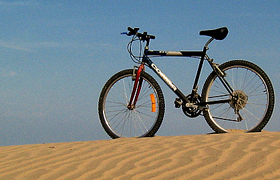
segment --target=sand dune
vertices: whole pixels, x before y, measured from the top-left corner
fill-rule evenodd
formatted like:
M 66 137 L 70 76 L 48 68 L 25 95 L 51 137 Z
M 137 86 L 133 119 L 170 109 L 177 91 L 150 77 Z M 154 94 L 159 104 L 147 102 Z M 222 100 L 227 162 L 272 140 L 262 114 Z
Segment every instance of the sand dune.
M 44 144 L 12 146 L 0 147 L 0 179 L 10 180 L 11 179 L 21 180 L 44 179 L 78 179 L 80 180 L 87 179 L 91 180 L 96 179 L 138 179 L 142 180 L 149 179 L 193 179 L 197 180 L 202 179 L 251 179 L 280 179 L 280 132 L 262 132 L 260 133 L 239 133 L 217 134 L 164 137 L 159 136 L 152 138 L 125 138 L 113 140 Z

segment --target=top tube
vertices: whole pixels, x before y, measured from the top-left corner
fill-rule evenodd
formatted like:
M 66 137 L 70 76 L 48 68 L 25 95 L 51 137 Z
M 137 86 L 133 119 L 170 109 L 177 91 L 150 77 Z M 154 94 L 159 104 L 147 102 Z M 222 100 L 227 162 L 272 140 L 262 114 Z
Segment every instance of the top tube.
M 146 54 L 147 55 L 151 55 L 166 56 L 176 56 L 191 57 L 196 56 L 197 58 L 197 56 L 201 57 L 205 55 L 203 51 L 160 51 L 148 50 Z

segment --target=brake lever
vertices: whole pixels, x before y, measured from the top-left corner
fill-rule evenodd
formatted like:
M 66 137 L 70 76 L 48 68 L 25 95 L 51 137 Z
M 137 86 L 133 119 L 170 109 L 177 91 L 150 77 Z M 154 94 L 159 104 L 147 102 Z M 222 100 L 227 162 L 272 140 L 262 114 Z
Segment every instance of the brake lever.
M 151 39 L 155 39 L 155 36 L 153 35 L 148 35 L 147 32 L 140 33 L 136 32 L 141 28 L 134 28 L 128 27 L 128 31 L 130 32 L 123 32 L 119 34 L 124 35 L 128 35 L 126 36 L 137 35 L 140 39 L 141 37 L 141 40 Z

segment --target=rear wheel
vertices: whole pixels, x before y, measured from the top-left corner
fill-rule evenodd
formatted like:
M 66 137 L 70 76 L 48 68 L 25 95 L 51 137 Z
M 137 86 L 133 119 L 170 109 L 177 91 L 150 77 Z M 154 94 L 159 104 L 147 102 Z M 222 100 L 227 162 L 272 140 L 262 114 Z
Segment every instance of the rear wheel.
M 228 103 L 212 104 L 207 106 L 203 113 L 206 120 L 212 129 L 218 133 L 222 133 L 227 132 L 233 129 L 241 130 L 247 132 L 258 132 L 262 130 L 268 122 L 272 114 L 274 107 L 274 92 L 272 84 L 269 78 L 261 68 L 250 62 L 242 60 L 235 60 L 224 63 L 218 67 L 227 74 L 225 78 L 233 89 L 232 95 L 227 91 L 215 72 L 212 72 L 208 77 L 204 85 L 202 93 L 202 101 L 205 102 L 225 100 L 228 100 Z
M 149 137 L 154 136 L 161 124 L 163 119 L 165 107 L 163 94 L 161 89 L 157 82 L 150 75 L 143 71 L 142 71 L 140 76 L 143 80 L 141 90 L 138 99 L 137 103 L 134 108 L 128 107 L 131 94 L 134 84 L 133 69 L 127 69 L 119 72 L 110 78 L 104 86 L 101 92 L 99 99 L 98 107 L 99 117 L 102 125 L 104 129 L 110 137 L 114 138 L 125 137 Z

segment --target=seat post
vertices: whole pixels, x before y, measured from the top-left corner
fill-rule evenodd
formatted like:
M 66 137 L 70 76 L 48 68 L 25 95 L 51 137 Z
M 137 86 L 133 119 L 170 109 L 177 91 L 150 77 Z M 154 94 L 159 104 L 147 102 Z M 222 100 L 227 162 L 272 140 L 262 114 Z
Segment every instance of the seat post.
M 205 47 L 207 51 L 208 50 L 208 46 L 214 39 L 212 36 L 207 42 L 204 47 L 204 49 Z

